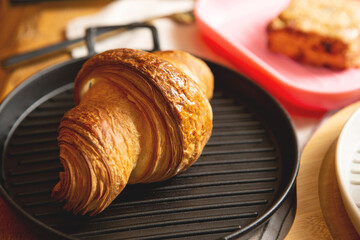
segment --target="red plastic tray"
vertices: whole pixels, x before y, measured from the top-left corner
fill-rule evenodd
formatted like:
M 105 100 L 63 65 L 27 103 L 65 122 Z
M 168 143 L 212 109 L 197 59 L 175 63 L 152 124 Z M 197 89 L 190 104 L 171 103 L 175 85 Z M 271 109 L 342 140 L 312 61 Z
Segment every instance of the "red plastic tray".
M 290 0 L 274 0 L 270 1 L 258 0 L 196 0 L 195 13 L 199 28 L 206 42 L 217 52 L 224 56 L 236 66 L 242 73 L 255 81 L 274 96 L 288 108 L 299 108 L 314 111 L 326 111 L 340 108 L 360 99 L 360 69 L 351 69 L 343 71 L 338 71 L 300 64 L 285 56 L 271 52 L 267 49 L 267 42 L 266 27 L 270 20 L 277 16 L 288 4 Z

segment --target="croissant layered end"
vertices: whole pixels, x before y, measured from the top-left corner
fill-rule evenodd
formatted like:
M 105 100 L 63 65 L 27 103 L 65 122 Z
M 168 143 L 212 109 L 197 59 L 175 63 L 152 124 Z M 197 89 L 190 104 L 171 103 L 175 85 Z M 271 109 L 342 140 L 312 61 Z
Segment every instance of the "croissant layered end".
M 135 125 L 131 118 L 140 118 L 136 110 L 136 106 L 129 101 L 125 94 L 118 91 L 110 82 L 103 81 L 93 85 L 79 105 L 66 113 L 60 124 L 58 141 L 60 150 L 60 158 L 65 170 L 60 176 L 60 182 L 54 187 L 53 196 L 58 201 L 66 200 L 64 208 L 82 214 L 89 212 L 90 215 L 94 215 L 106 208 L 124 188 L 140 154 L 140 132 L 144 129 Z
M 66 200 L 66 203 L 63 208 L 67 210 L 72 210 L 75 214 L 79 213 L 83 214 L 89 212 L 91 216 L 107 206 L 106 201 L 109 194 L 109 189 L 104 187 L 104 185 L 108 185 L 107 177 L 98 178 L 97 176 L 105 176 L 108 174 L 102 171 L 103 167 L 101 166 L 97 166 L 96 160 L 91 160 L 87 157 L 84 156 L 82 152 L 85 149 L 79 149 L 77 148 L 80 144 L 73 145 L 71 140 L 63 138 L 59 144 L 60 146 L 60 158 L 65 170 L 64 172 L 60 173 L 60 182 L 53 188 L 52 196 L 55 200 L 60 201 Z M 67 129 L 61 132 L 65 135 L 72 135 L 78 139 L 83 138 L 80 136 L 74 136 L 74 132 Z
M 197 160 L 210 136 L 212 128 L 212 111 L 208 98 L 212 97 L 213 78 L 210 70 L 204 62 L 190 55 L 179 52 L 158 52 L 154 54 L 132 49 L 114 49 L 95 56 L 88 60 L 81 69 L 75 81 L 74 96 L 76 107 L 66 113 L 60 124 L 58 141 L 60 149 L 60 158 L 65 170 L 60 175 L 60 182 L 54 187 L 52 195 L 57 200 L 66 202 L 64 208 L 75 213 L 94 215 L 104 210 L 120 193 L 128 183 L 148 183 L 166 180 L 185 170 Z M 186 62 L 193 64 L 186 68 Z

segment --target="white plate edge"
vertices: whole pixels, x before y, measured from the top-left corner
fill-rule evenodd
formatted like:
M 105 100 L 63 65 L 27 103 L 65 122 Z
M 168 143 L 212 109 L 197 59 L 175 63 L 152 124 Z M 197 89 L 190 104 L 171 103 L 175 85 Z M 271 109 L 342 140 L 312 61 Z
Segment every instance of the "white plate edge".
M 360 236 L 360 209 L 356 205 L 353 199 L 349 190 L 349 179 L 346 175 L 349 170 L 351 161 L 343 155 L 344 148 L 353 148 L 357 146 L 350 147 L 349 145 L 345 144 L 351 132 L 354 132 L 354 126 L 356 126 L 356 121 L 358 124 L 358 128 L 360 129 L 360 108 L 358 108 L 350 117 L 346 122 L 338 138 L 336 147 L 335 158 L 335 169 L 338 185 L 345 208 L 350 219 L 353 225 L 357 231 Z M 358 134 L 353 134 L 357 139 L 358 143 L 360 140 L 360 130 Z M 357 145 L 357 142 L 352 144 Z

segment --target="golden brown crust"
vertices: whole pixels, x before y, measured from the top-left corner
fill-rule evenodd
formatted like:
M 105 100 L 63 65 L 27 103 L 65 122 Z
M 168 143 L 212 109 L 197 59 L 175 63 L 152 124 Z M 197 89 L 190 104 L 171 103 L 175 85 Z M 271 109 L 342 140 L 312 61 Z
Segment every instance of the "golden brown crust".
M 168 61 L 185 73 L 197 83 L 204 92 L 209 101 L 213 96 L 214 82 L 213 76 L 209 68 L 206 63 L 190 54 L 186 52 L 175 50 L 170 51 L 157 51 L 153 53 L 163 59 Z
M 65 209 L 72 210 L 76 213 L 95 215 L 107 207 L 116 197 L 128 183 L 152 182 L 165 180 L 185 170 L 198 159 L 211 133 L 212 125 L 212 111 L 208 100 L 205 95 L 207 90 L 201 90 L 197 83 L 172 63 L 159 57 L 155 54 L 129 49 L 117 49 L 108 51 L 93 57 L 84 64 L 75 81 L 74 90 L 74 96 L 77 106 L 65 114 L 59 128 L 59 136 L 60 158 L 65 170 L 60 176 L 60 182 L 55 186 L 52 195 L 56 200 L 66 200 Z M 179 54 L 185 58 L 191 56 L 190 62 L 194 61 L 192 55 Z M 208 70 L 201 74 L 207 76 L 212 73 Z M 212 76 L 207 79 L 211 82 L 205 86 L 212 86 Z M 174 55 L 173 51 L 167 54 Z
M 355 1 L 340 0 L 293 0 L 285 10 L 267 26 L 268 40 L 268 46 L 270 50 L 286 55 L 297 61 L 308 64 L 318 66 L 323 66 L 336 69 L 344 69 L 359 66 L 360 60 L 360 3 Z

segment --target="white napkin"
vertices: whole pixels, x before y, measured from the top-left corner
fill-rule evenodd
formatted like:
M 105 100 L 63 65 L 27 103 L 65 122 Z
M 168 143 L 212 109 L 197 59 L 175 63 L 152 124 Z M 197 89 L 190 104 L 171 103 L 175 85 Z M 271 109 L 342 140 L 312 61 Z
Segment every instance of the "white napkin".
M 67 24 L 66 33 L 66 37 L 69 39 L 80 37 L 84 35 L 86 28 L 95 26 L 120 25 L 143 21 L 154 17 L 168 15 L 173 13 L 191 11 L 194 7 L 194 0 L 118 0 L 111 3 L 99 12 L 95 14 L 74 19 Z M 178 49 L 190 52 L 199 56 L 224 62 L 224 59 L 218 57 L 204 44 L 196 25 L 197 24 L 181 25 L 167 18 L 153 21 L 158 31 L 161 50 Z M 146 29 L 139 29 L 125 32 L 113 37 L 97 42 L 95 46 L 96 52 L 101 52 L 109 49 L 123 47 L 149 50 L 153 47 L 150 31 Z M 79 47 L 72 50 L 72 56 L 76 58 L 88 55 L 85 47 Z

